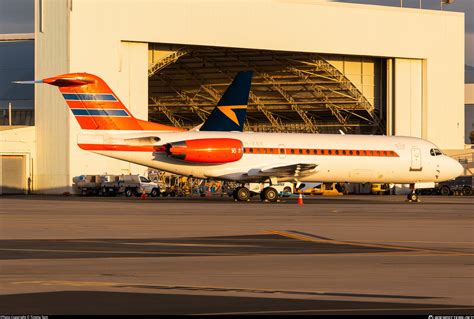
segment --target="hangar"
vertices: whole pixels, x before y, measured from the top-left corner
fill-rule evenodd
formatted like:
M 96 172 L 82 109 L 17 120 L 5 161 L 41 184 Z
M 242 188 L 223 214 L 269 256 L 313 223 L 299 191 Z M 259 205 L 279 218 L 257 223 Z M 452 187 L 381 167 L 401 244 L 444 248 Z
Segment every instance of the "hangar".
M 464 149 L 464 13 L 339 3 L 317 0 L 310 1 L 262 0 L 254 1 L 158 2 L 149 0 L 110 2 L 63 0 L 35 0 L 35 75 L 37 79 L 70 72 L 86 72 L 101 75 L 136 117 L 187 128 L 200 124 L 212 108 L 235 73 L 249 68 L 255 72 L 250 99 L 246 131 L 260 131 L 402 135 L 426 138 L 445 150 Z M 26 171 L 33 191 L 43 193 L 59 193 L 71 190 L 72 177 L 83 174 L 143 173 L 144 167 L 94 155 L 78 149 L 75 139 L 79 128 L 56 89 L 48 86 L 35 86 L 35 126 L 26 135 L 10 130 L 0 136 L 4 156 L 16 147 L 16 139 L 20 134 L 29 147 Z

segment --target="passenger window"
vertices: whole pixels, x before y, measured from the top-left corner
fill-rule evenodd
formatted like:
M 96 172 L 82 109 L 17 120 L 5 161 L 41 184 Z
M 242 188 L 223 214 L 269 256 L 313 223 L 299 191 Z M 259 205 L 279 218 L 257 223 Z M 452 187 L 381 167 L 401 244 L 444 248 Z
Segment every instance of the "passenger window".
M 299 154 L 303 154 L 303 150 L 301 149 L 299 149 Z
M 284 149 L 280 149 L 280 154 L 284 154 L 285 152 L 285 150 Z
M 291 149 L 291 154 L 294 154 L 295 152 L 295 150 L 293 149 Z
M 310 150 L 308 148 L 306 151 L 306 154 L 310 154 Z

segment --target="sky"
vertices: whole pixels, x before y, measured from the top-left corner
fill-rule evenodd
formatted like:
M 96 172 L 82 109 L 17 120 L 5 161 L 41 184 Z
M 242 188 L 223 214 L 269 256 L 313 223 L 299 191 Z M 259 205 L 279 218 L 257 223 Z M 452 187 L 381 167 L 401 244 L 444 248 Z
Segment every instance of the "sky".
M 34 0 L 0 0 L 0 33 L 24 33 L 34 32 Z M 474 0 L 455 0 L 454 4 L 444 5 L 444 10 L 449 11 L 465 12 L 465 17 L 466 39 L 465 43 L 466 49 L 466 64 L 474 66 Z M 404 7 L 419 8 L 420 0 L 330 0 L 330 1 L 352 3 L 395 6 L 400 7 L 401 1 Z M 422 8 L 428 9 L 439 10 L 440 6 L 440 0 L 421 0 L 422 5 Z

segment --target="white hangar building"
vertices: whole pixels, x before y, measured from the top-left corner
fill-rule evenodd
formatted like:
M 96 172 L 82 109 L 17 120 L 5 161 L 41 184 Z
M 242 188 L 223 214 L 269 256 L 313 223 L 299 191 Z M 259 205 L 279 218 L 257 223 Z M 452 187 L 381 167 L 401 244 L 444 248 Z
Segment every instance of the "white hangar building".
M 464 13 L 303 0 L 209 1 L 160 1 L 35 0 L 35 78 L 40 79 L 70 72 L 88 72 L 102 77 L 136 117 L 183 127 L 191 127 L 203 121 L 234 75 L 240 70 L 253 69 L 254 73 L 246 129 L 256 131 L 336 133 L 341 130 L 348 134 L 377 134 L 415 136 L 430 140 L 444 150 L 464 150 Z M 0 135 L 3 179 L 18 186 L 9 187 L 41 193 L 60 193 L 71 190 L 72 177 L 83 174 L 143 173 L 146 168 L 92 154 L 77 148 L 76 137 L 79 127 L 56 87 L 37 85 L 35 89 L 35 126 L 1 130 Z M 14 171 L 22 173 L 17 177 L 7 175 Z

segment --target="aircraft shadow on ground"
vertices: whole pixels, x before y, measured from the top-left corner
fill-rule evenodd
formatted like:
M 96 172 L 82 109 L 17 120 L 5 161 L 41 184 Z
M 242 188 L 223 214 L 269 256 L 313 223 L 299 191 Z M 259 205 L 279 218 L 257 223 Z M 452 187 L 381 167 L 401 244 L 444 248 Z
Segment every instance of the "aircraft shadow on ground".
M 285 255 L 314 254 L 339 254 L 362 253 L 397 252 L 402 250 L 380 247 L 369 247 L 361 245 L 355 245 L 334 244 L 326 242 L 314 242 L 295 239 L 273 234 L 212 237 L 181 238 L 115 239 L 70 239 L 0 240 L 0 259 L 51 259 L 74 258 L 112 258 L 135 257 L 162 257 L 207 256 L 240 256 L 276 254 Z
M 294 314 L 356 314 L 360 315 L 377 314 L 422 314 L 451 315 L 472 313 L 473 308 L 468 306 L 381 302 L 363 302 L 355 301 L 264 298 L 226 296 L 204 295 L 164 294 L 95 291 L 59 291 L 51 292 L 17 294 L 0 296 L 0 308 L 5 313 L 31 313 L 47 315 L 60 314 L 64 315 L 71 314 L 83 315 L 96 314 L 130 314 L 134 315 L 151 314 L 210 314 L 229 313 Z

